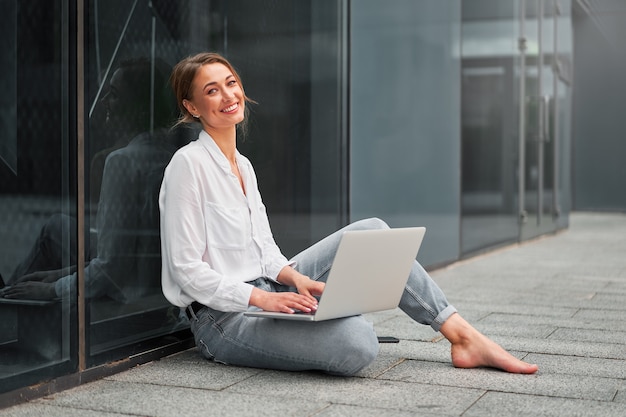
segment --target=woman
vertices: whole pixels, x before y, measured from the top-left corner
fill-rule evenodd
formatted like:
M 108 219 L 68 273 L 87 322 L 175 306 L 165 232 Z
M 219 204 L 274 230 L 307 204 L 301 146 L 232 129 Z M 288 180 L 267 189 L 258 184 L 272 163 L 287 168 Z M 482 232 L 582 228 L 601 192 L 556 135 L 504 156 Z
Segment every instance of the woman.
M 237 126 L 245 121 L 247 103 L 251 101 L 245 94 L 240 78 L 230 63 L 218 54 L 202 53 L 183 60 L 173 69 L 171 81 L 182 115 L 179 123 L 199 122 L 203 128 L 197 140 L 180 149 L 174 156 L 166 170 L 160 196 L 163 268 L 162 273 L 163 292 L 171 303 L 186 309 L 198 348 L 207 359 L 235 365 L 287 370 L 319 370 L 336 375 L 353 375 L 373 361 L 378 351 L 378 341 L 371 324 L 361 316 L 311 323 L 246 317 L 241 313 L 250 308 L 293 313 L 295 309 L 310 313 L 317 308 L 316 296 L 322 295 L 325 280 L 342 232 L 335 233 L 289 260 L 284 257 L 274 241 L 251 164 L 236 148 Z M 538 367 L 518 360 L 471 327 L 447 302 L 443 293 L 419 264 L 415 261 L 399 307 L 415 320 L 440 332 L 450 341 L 453 366 L 465 368 L 487 366 L 517 373 L 535 373 Z M 368 219 L 349 225 L 344 230 L 389 227 L 379 219 Z

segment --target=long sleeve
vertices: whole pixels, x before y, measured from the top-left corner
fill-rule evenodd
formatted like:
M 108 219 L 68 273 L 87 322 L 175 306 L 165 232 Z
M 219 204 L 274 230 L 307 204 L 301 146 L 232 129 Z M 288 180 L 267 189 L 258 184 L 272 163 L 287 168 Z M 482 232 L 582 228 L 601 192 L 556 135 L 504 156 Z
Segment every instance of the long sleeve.
M 245 194 L 238 179 L 231 171 L 230 164 L 208 134 L 201 132 L 199 139 L 183 147 L 175 154 L 166 170 L 160 193 L 161 227 L 161 241 L 163 257 L 162 282 L 163 293 L 172 304 L 184 307 L 196 301 L 222 311 L 246 311 L 253 287 L 247 283 L 260 277 L 275 279 L 281 269 L 289 263 L 280 251 L 273 239 L 252 166 L 246 158 L 237 153 L 237 162 L 245 184 Z
M 146 294 L 158 291 L 160 286 L 160 252 L 158 194 L 164 169 L 175 150 L 165 139 L 146 133 L 135 138 L 129 145 L 110 154 L 107 158 L 104 168 L 97 219 L 97 256 L 90 260 L 85 270 L 85 291 L 88 298 L 107 296 L 121 302 L 130 302 Z M 60 279 L 56 288 L 58 294 L 66 287 L 73 285 L 77 277 L 73 275 Z
M 119 301 L 127 301 L 123 289 L 124 283 L 120 280 L 129 280 L 136 276 L 133 259 L 135 243 L 135 236 L 131 228 L 136 222 L 137 213 L 134 208 L 136 204 L 133 191 L 136 187 L 129 171 L 129 165 L 123 156 L 119 156 L 113 153 L 107 159 L 104 171 L 98 214 L 97 226 L 98 234 L 98 256 L 90 261 L 85 270 L 85 294 L 87 298 L 95 298 L 107 295 Z M 76 273 L 57 280 L 55 288 L 58 295 L 70 288 L 74 288 L 76 280 Z
M 241 221 L 240 210 L 233 209 L 211 223 L 204 217 L 211 208 L 203 186 L 209 186 L 193 165 L 193 159 L 189 159 L 187 154 L 181 153 L 174 156 L 167 169 L 161 189 L 160 198 L 162 254 L 163 254 L 162 283 L 164 294 L 172 304 L 183 307 L 189 304 L 194 300 L 222 311 L 243 311 L 247 309 L 252 287 L 240 279 L 228 279 L 222 271 L 214 269 L 209 261 L 214 257 L 218 266 L 224 258 L 219 256 L 219 250 L 235 252 L 240 242 L 236 239 L 231 240 L 225 239 L 226 244 L 219 244 L 220 232 L 228 234 L 229 222 Z M 217 216 L 221 214 L 218 207 L 213 207 L 213 212 Z M 209 244 L 214 245 L 217 249 L 209 252 Z M 214 224 L 218 227 L 208 229 L 208 224 Z

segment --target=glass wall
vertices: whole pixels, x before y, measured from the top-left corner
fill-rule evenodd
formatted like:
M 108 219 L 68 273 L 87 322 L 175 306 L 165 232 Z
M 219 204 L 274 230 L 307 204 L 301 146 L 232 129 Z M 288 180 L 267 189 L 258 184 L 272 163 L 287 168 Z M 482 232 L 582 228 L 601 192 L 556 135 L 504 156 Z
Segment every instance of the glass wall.
M 176 106 L 167 83 L 170 71 L 167 59 L 173 60 L 171 49 L 176 45 L 159 14 L 159 2 L 139 2 L 94 0 L 88 3 L 86 95 L 87 130 L 85 148 L 85 224 L 89 234 L 87 245 L 88 263 L 85 269 L 85 288 L 87 320 L 86 349 L 88 366 L 123 357 L 134 350 L 139 343 L 145 344 L 155 337 L 168 334 L 186 327 L 186 320 L 163 297 L 160 286 L 160 251 L 158 195 L 164 169 L 172 155 L 185 139 L 185 132 L 169 131 L 176 117 Z
M 3 92 L 1 101 L 2 115 L 0 142 L 0 266 L 2 293 L 0 301 L 0 386 L 4 392 L 74 370 L 77 363 L 75 294 L 54 285 L 60 276 L 73 277 L 77 258 L 76 199 L 76 133 L 70 128 L 71 110 L 75 100 L 71 93 L 71 76 L 74 71 L 69 64 L 70 51 L 68 46 L 70 15 L 68 2 L 46 0 L 22 2 L 3 0 L 0 18 L 3 46 L 0 50 Z
M 563 0 L 519 0 L 511 3 L 492 0 L 463 1 L 462 49 L 462 253 L 467 254 L 500 244 L 523 240 L 567 226 L 570 203 L 570 152 L 572 40 L 570 12 L 571 2 Z
M 623 137 L 626 126 L 626 119 L 623 112 L 626 107 L 626 84 L 623 79 L 626 72 L 626 57 L 624 53 L 626 2 L 620 1 L 597 0 L 592 2 L 574 2 L 574 75 L 576 90 L 573 106 L 573 124 L 572 133 L 574 137 L 572 162 L 573 166 L 573 193 L 574 205 L 577 210 L 592 210 L 622 212 L 626 212 L 626 194 L 623 187 L 626 182 L 626 167 L 624 163 L 626 152 L 626 142 Z
M 391 226 L 427 226 L 426 241 L 420 250 L 419 259 L 426 266 L 457 259 L 459 254 L 460 140 L 460 111 L 459 58 L 461 1 L 394 1 L 391 8 L 388 3 L 374 0 L 351 2 L 350 103 L 350 220 L 373 216 L 384 218 Z
M 518 25 L 516 2 L 488 1 L 473 1 L 462 2 L 462 74 L 461 78 L 462 100 L 461 116 L 462 136 L 462 251 L 466 253 L 498 243 L 517 240 L 519 233 L 519 219 L 517 172 L 518 124 L 518 86 L 515 80 L 516 64 L 515 59 L 518 53 L 517 37 Z

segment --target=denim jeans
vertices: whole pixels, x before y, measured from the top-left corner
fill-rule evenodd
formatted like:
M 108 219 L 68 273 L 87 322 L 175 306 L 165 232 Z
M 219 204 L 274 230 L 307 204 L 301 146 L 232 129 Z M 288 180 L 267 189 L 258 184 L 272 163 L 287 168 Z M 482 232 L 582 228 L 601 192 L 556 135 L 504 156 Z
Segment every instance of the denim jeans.
M 197 346 L 206 358 L 226 364 L 293 371 L 316 370 L 338 375 L 353 375 L 371 363 L 378 353 L 378 340 L 371 323 L 361 316 L 357 316 L 318 322 L 307 322 L 247 317 L 240 313 L 225 313 L 206 307 L 195 313 L 191 312 L 191 327 Z M 436 331 L 457 309 L 449 305 L 443 293 L 419 263 L 415 261 L 400 303 L 400 308 L 415 321 L 430 326 Z M 348 230 L 388 228 L 383 221 L 373 218 L 353 223 L 327 237 L 294 257 L 297 270 L 312 279 L 325 282 L 343 231 Z M 264 278 L 260 278 L 250 283 L 261 289 L 269 291 L 295 291 L 295 289 L 281 285 Z
M 37 239 L 28 254 L 16 267 L 11 276 L 7 279 L 6 284 L 10 285 L 23 276 L 33 272 L 59 269 L 66 266 L 76 265 L 76 257 L 77 251 L 75 235 L 77 230 L 75 218 L 62 214 L 55 214 L 50 217 L 43 226 Z M 63 240 L 65 236 L 70 236 L 69 241 L 69 245 Z M 89 260 L 88 254 L 86 251 L 84 259 Z M 69 265 L 65 264 L 69 261 Z

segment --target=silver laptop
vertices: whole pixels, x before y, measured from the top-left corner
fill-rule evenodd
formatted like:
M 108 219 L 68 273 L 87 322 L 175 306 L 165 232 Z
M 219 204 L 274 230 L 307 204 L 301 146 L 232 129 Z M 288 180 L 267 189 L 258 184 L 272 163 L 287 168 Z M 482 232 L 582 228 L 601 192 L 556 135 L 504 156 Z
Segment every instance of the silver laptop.
M 246 316 L 308 321 L 319 321 L 351 316 L 371 312 L 392 309 L 397 307 L 426 230 L 423 226 L 406 228 L 347 231 L 343 234 L 322 295 L 315 313 L 287 313 L 252 310 L 245 312 Z

